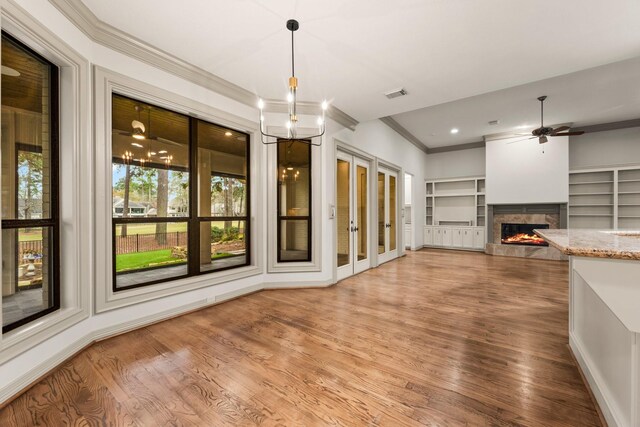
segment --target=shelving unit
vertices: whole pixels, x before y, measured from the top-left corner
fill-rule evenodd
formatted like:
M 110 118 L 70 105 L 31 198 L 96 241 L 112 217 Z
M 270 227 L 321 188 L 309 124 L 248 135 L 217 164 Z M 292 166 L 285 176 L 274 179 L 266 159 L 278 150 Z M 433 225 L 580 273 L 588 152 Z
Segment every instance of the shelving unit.
M 622 229 L 640 229 L 640 169 L 625 169 L 623 170 L 618 170 L 617 175 L 618 180 L 617 185 L 617 228 Z
M 485 177 L 473 177 L 469 178 L 442 180 L 426 182 L 426 211 L 424 241 L 426 246 L 434 246 L 467 249 L 484 249 L 485 237 L 484 227 L 486 214 L 485 195 Z
M 614 168 L 603 170 L 588 170 L 571 172 L 569 178 L 569 228 L 615 229 L 640 229 L 640 169 L 636 167 L 628 168 Z

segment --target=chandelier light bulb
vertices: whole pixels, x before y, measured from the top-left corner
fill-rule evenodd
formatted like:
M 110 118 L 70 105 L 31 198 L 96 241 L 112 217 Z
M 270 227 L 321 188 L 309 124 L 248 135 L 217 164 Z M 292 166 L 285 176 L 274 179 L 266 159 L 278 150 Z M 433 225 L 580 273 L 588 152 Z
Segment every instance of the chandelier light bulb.
M 286 126 L 287 129 L 291 129 L 292 125 L 291 121 L 287 121 Z
M 265 104 L 263 100 L 261 99 L 259 99 L 258 103 L 258 107 L 261 111 L 264 108 Z
M 288 103 L 292 103 L 293 101 L 293 95 L 290 91 L 287 95 L 287 101 Z
M 328 104 L 326 100 L 324 102 L 323 100 L 321 107 L 322 105 L 322 110 L 325 111 L 327 110 L 328 106 Z
M 320 127 L 323 123 L 323 119 L 320 117 L 319 118 L 318 116 L 317 123 Z

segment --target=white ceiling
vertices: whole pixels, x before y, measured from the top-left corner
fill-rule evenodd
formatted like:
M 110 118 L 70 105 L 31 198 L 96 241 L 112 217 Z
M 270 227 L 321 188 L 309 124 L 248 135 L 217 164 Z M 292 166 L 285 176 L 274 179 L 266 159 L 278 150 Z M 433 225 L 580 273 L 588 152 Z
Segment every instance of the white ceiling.
M 445 103 L 595 67 L 640 56 L 640 0 L 395 0 L 325 0 L 321 1 L 281 0 L 193 0 L 180 2 L 165 0 L 82 0 L 101 20 L 174 55 L 266 98 L 283 99 L 290 70 L 290 34 L 285 27 L 286 19 L 299 19 L 301 27 L 296 34 L 296 75 L 299 79 L 301 100 L 316 101 L 326 98 L 343 111 L 361 121 L 391 116 L 431 147 L 479 140 L 482 121 L 500 118 L 504 124 L 524 121 L 533 122 L 536 117 L 538 90 L 547 90 L 549 114 L 555 107 L 558 120 L 580 122 L 623 120 L 613 111 L 618 104 L 628 104 L 628 98 L 606 104 L 584 105 L 600 98 L 582 94 L 590 89 L 579 84 L 574 87 L 576 94 L 563 93 L 563 83 L 533 88 L 529 91 L 506 91 L 491 98 L 493 117 L 478 121 L 473 112 L 483 112 L 485 105 L 473 107 L 474 99 L 462 101 L 462 110 Z M 436 138 L 451 124 L 462 128 L 458 139 Z M 410 95 L 391 100 L 383 96 L 383 92 L 403 86 Z M 615 80 L 608 83 L 619 94 L 626 95 L 625 89 Z M 527 113 L 519 118 L 512 114 L 515 108 Z M 624 74 L 624 64 L 610 70 Z M 631 66 L 637 75 L 638 62 L 630 62 Z M 443 127 L 443 117 L 457 119 L 448 121 Z M 640 117 L 636 98 L 635 117 Z M 593 82 L 585 77 L 583 84 Z

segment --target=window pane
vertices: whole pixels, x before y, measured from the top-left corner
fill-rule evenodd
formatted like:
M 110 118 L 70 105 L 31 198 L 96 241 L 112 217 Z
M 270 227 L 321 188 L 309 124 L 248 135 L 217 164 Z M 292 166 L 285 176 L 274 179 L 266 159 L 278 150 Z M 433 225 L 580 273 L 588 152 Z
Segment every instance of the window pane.
M 3 71 L 1 82 L 2 116 L 1 163 L 2 177 L 2 219 L 51 219 L 51 160 L 52 156 L 51 125 L 52 99 L 50 94 L 51 84 L 51 66 L 3 36 L 2 41 L 2 65 L 4 69 L 13 71 Z
M 202 121 L 198 121 L 198 169 L 199 191 L 199 216 L 205 217 L 216 216 L 246 216 L 247 196 L 246 186 L 247 170 L 247 156 L 248 138 L 246 134 L 238 132 Z
M 113 197 L 113 218 L 146 217 L 187 217 L 189 203 L 189 117 L 174 112 L 114 94 L 112 100 L 112 146 L 113 160 L 112 175 Z
M 309 235 L 309 220 L 280 220 L 280 239 L 279 243 L 280 251 L 280 261 L 305 261 L 310 260 Z
M 200 271 L 202 272 L 228 268 L 247 264 L 245 232 L 246 232 L 246 221 L 242 220 L 232 221 L 206 221 L 200 223 Z
M 54 303 L 52 267 L 53 229 L 49 227 L 32 227 L 34 228 L 2 229 L 2 325 L 6 326 L 53 307 Z
M 311 146 L 305 143 L 296 141 L 282 142 L 278 144 L 278 166 L 279 216 L 310 216 L 310 166 Z
M 114 227 L 115 234 L 114 241 L 116 280 L 116 288 L 122 288 L 178 276 L 183 276 L 187 274 L 187 257 L 188 239 L 186 222 L 166 223 L 118 224 Z

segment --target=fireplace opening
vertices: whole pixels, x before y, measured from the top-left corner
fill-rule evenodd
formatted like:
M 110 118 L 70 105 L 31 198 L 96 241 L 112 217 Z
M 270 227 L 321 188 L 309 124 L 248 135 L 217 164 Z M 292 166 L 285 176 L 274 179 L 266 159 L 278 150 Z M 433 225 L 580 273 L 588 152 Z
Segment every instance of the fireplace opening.
M 532 231 L 535 229 L 549 229 L 549 224 L 527 224 L 501 223 L 501 243 L 504 244 L 527 245 L 534 246 L 548 246 L 548 244 L 545 240 L 538 236 Z

